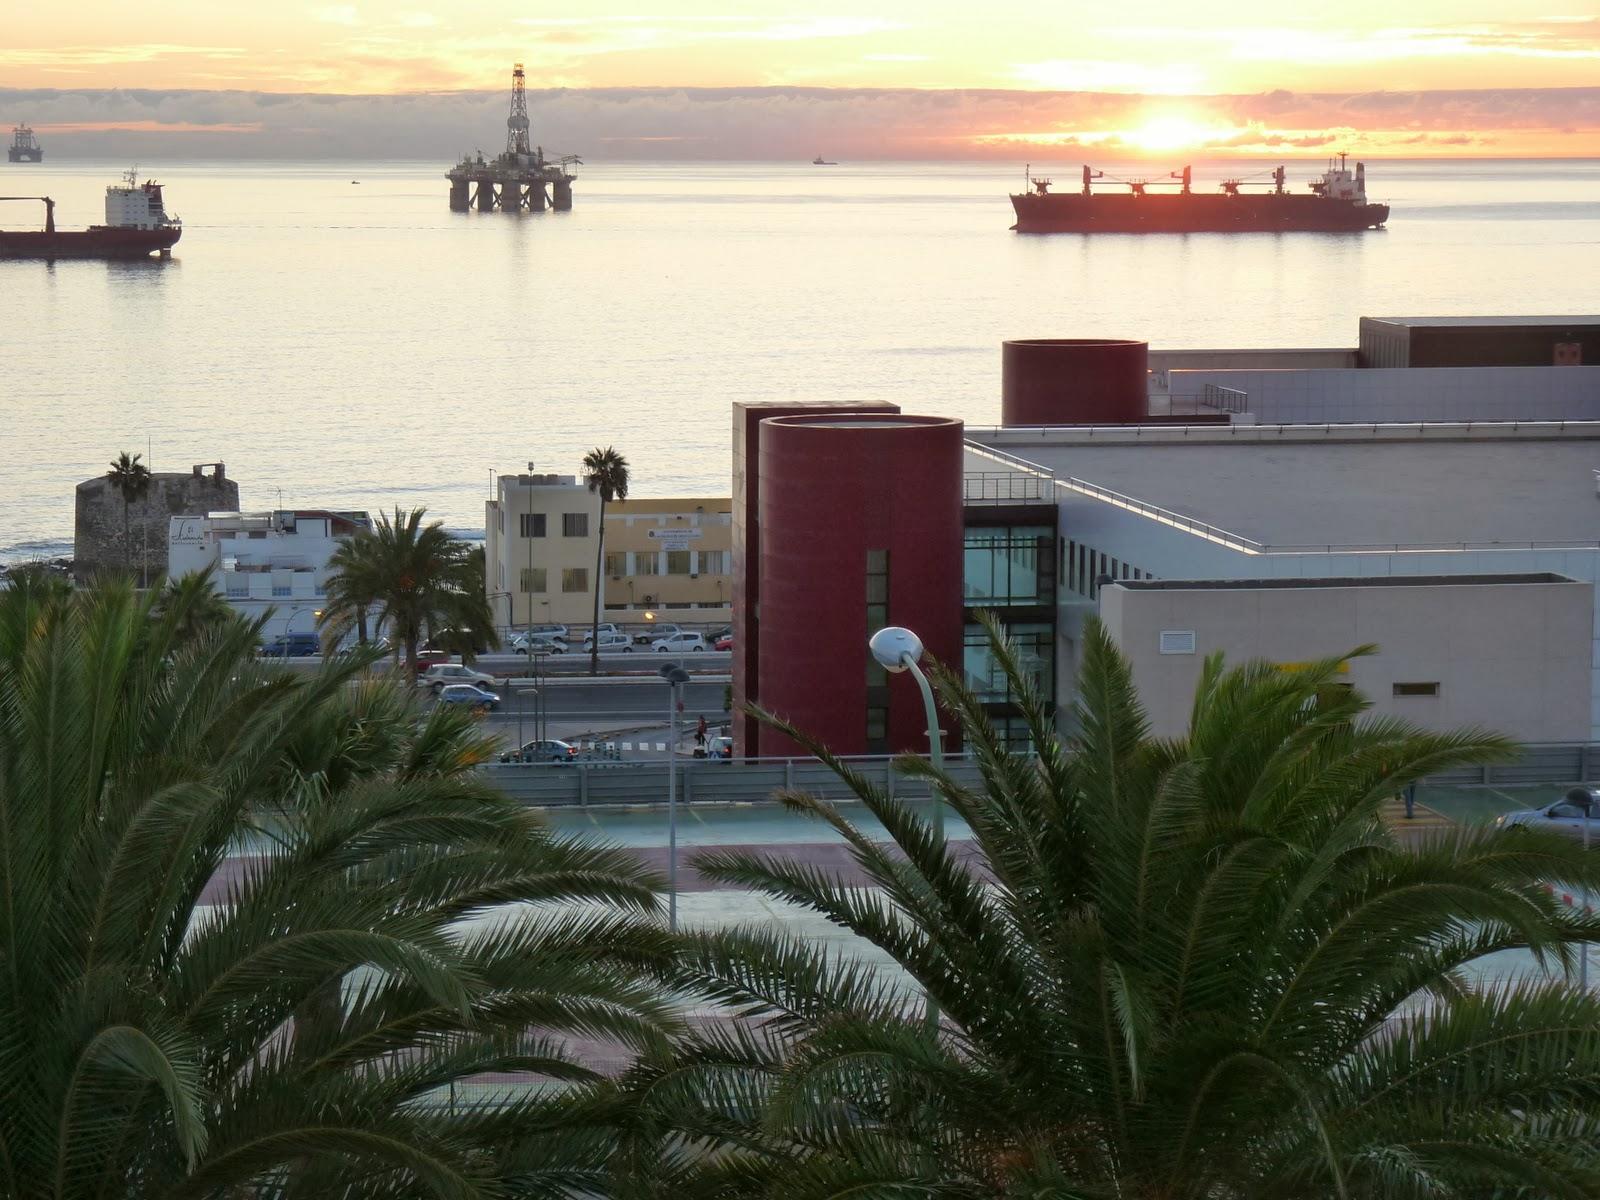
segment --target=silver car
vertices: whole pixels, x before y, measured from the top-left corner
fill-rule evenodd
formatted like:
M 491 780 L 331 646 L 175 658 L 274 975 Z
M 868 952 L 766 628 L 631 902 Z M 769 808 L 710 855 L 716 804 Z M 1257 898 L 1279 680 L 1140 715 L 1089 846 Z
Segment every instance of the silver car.
M 1561 800 L 1542 808 L 1509 812 L 1497 818 L 1494 825 L 1501 828 L 1544 829 L 1577 838 L 1587 838 L 1600 847 L 1600 788 L 1576 787 L 1569 790 Z

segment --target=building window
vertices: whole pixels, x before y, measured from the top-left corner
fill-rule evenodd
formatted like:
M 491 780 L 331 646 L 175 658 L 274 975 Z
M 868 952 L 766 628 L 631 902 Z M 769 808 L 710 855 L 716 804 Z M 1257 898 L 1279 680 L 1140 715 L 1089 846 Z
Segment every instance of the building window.
M 717 575 L 728 575 L 731 571 L 731 552 L 726 550 L 699 551 L 700 574 Z
M 1392 693 L 1394 697 L 1412 697 L 1435 696 L 1439 695 L 1440 686 L 1438 682 L 1397 682 L 1393 684 Z
M 275 597 L 291 597 L 293 594 L 292 586 L 285 584 L 274 584 L 272 587 L 272 595 Z
M 605 570 L 608 575 L 614 577 L 620 577 L 627 574 L 627 554 L 623 552 L 612 552 L 605 555 Z
M 668 550 L 666 554 L 666 574 L 671 575 L 688 575 L 690 571 L 690 558 L 691 552 L 686 550 Z
M 564 537 L 588 537 L 588 513 L 564 513 L 562 520 L 563 527 L 562 532 Z
M 521 513 L 520 518 L 520 536 L 525 539 L 530 538 L 542 538 L 546 536 L 546 513 Z
M 546 568 L 522 568 L 520 574 L 520 591 L 533 594 L 543 594 L 546 590 Z
M 1050 530 L 1046 527 L 973 527 L 966 531 L 964 554 L 964 595 L 970 607 L 1051 606 L 1055 599 L 1055 557 L 1052 551 Z
M 229 599 L 241 599 L 248 598 L 249 593 L 247 584 L 242 581 L 236 582 L 231 580 L 227 583 L 226 594 Z
M 562 593 L 586 593 L 588 589 L 587 568 L 562 568 Z
M 640 576 L 656 576 L 661 574 L 659 552 L 650 551 L 648 552 L 636 552 L 634 556 L 635 564 L 634 574 Z
M 981 625 L 971 624 L 964 627 L 963 670 L 966 684 L 980 701 L 993 704 L 1017 702 L 1021 698 L 1010 688 L 1010 681 L 992 652 L 987 633 Z M 1049 622 L 1008 624 L 1004 631 L 1012 646 L 1020 671 L 1044 697 L 1050 697 L 1054 690 L 1054 630 Z
M 888 682 L 886 669 L 868 653 L 866 657 L 866 748 L 869 753 L 885 753 L 888 748 Z M 887 550 L 869 550 L 866 555 L 865 600 L 867 638 L 888 625 L 889 554 Z

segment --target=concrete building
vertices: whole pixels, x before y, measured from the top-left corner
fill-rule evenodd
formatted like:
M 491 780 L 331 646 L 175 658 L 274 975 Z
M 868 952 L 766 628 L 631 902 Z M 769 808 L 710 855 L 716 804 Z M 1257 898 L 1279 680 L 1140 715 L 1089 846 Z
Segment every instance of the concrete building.
M 1348 653 L 1361 645 L 1377 645 L 1376 653 L 1351 660 L 1341 678 L 1371 700 L 1373 713 L 1436 728 L 1481 727 L 1526 741 L 1582 742 L 1589 740 L 1590 664 L 1573 650 L 1589 641 L 1594 618 L 1594 586 L 1554 574 L 1185 581 L 1119 580 L 1100 589 L 1100 617 L 1129 659 L 1155 737 L 1179 736 L 1187 727 L 1191 700 L 1207 655 L 1220 652 L 1233 665 L 1256 659 L 1292 666 Z
M 176 577 L 212 567 L 214 585 L 241 614 L 252 620 L 272 612 L 264 633 L 269 640 L 287 633 L 313 632 L 326 595 L 330 559 L 345 540 L 372 527 L 368 513 L 302 509 L 252 513 L 220 512 L 202 516 L 178 516 L 170 520 L 168 546 L 171 574 Z
M 503 474 L 496 480 L 496 496 L 486 504 L 486 590 L 495 621 L 502 628 L 551 623 L 581 625 L 592 620 L 600 501 L 574 474 Z M 632 498 L 606 506 L 604 560 L 599 581 L 604 619 L 631 623 L 657 620 L 708 626 L 728 623 L 731 613 L 731 503 L 726 497 Z
M 73 575 L 83 582 L 102 572 L 120 572 L 128 568 L 153 580 L 168 573 L 168 527 L 175 516 L 238 510 L 239 484 L 226 476 L 224 463 L 199 463 L 186 472 L 153 472 L 146 497 L 129 505 L 125 541 L 123 499 L 103 474 L 76 485 Z
M 1138 426 L 973 431 L 970 438 L 1001 467 L 1047 480 L 1059 507 L 1058 564 L 1062 602 L 1057 691 L 1070 696 L 1075 632 L 1084 616 L 1097 610 L 1105 581 L 1228 580 L 1557 575 L 1591 584 L 1600 579 L 1600 509 L 1595 470 L 1600 460 L 1600 422 L 1523 422 L 1402 425 Z M 1592 610 L 1587 640 L 1564 649 L 1590 672 L 1590 687 L 1581 716 L 1586 738 L 1600 739 L 1600 626 Z M 1581 723 L 1564 718 L 1535 730 L 1507 706 L 1489 725 L 1522 728 L 1544 740 L 1561 740 Z M 1508 625 L 1498 635 L 1513 646 L 1524 636 L 1520 625 Z M 1390 639 L 1373 630 L 1361 639 L 1382 643 L 1411 636 L 1399 628 Z M 1284 604 L 1303 604 L 1307 592 L 1290 592 Z

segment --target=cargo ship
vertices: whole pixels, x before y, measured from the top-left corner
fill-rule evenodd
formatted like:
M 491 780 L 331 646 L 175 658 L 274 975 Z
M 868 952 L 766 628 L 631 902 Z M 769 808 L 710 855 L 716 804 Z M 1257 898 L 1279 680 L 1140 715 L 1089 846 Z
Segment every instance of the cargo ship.
M 12 141 L 8 149 L 8 160 L 12 163 L 39 163 L 43 161 L 43 152 L 32 129 L 24 124 L 14 128 Z
M 1106 178 L 1103 172 L 1084 167 L 1079 194 L 1052 194 L 1050 179 L 1029 177 L 1030 191 L 1011 195 L 1018 232 L 1116 232 L 1120 233 L 1305 231 L 1350 232 L 1381 228 L 1390 215 L 1390 206 L 1367 201 L 1364 163 L 1357 162 L 1352 173 L 1342 153 L 1304 193 L 1288 191 L 1282 165 L 1270 174 L 1271 191 L 1246 191 L 1246 187 L 1264 186 L 1247 179 L 1224 179 L 1215 193 L 1193 192 L 1190 166 L 1157 180 L 1111 180 L 1127 190 L 1096 190 L 1094 180 Z M 1176 185 L 1177 191 L 1151 190 Z
M 105 202 L 105 224 L 81 230 L 59 230 L 55 223 L 55 201 L 48 197 L 0 197 L 0 199 L 42 202 L 45 207 L 45 222 L 43 230 L 19 231 L 0 229 L 0 258 L 64 258 L 139 259 L 156 252 L 166 259 L 183 232 L 180 219 L 165 212 L 162 185 L 152 181 L 139 182 L 135 172 L 129 171 L 121 184 L 107 186 Z

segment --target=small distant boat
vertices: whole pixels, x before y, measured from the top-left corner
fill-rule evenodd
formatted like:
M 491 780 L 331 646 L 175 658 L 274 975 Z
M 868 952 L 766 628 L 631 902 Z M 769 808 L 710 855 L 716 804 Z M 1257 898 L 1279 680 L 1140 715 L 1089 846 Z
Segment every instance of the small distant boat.
M 838 165 L 837 162 L 830 160 L 826 160 L 819 155 L 813 161 L 812 165 Z
M 360 185 L 361 181 L 359 180 L 352 180 L 351 183 L 353 185 Z

